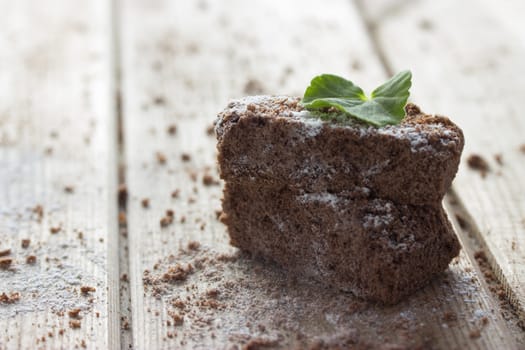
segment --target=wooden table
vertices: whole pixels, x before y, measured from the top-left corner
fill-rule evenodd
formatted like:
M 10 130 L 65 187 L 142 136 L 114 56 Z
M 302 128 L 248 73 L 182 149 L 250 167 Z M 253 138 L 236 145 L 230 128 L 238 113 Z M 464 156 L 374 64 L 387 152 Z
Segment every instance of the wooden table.
M 525 121 L 521 108 L 525 107 L 525 35 L 522 18 L 525 8 L 523 1 L 466 0 L 418 1 L 399 0 L 261 1 L 91 0 L 0 1 L 0 256 L 0 349 L 68 349 L 283 348 L 353 348 L 524 349 L 525 291 Z M 313 75 L 328 72 L 351 78 L 369 90 L 391 74 L 407 67 L 414 72 L 412 99 L 427 111 L 449 115 L 463 128 L 467 140 L 461 167 L 445 203 L 464 249 L 443 276 L 399 305 L 388 307 L 370 304 L 315 284 L 297 281 L 277 268 L 244 257 L 229 246 L 224 226 L 216 219 L 220 209 L 221 183 L 216 183 L 215 139 L 209 130 L 215 116 L 231 98 L 260 93 L 300 95 Z M 491 168 L 485 175 L 468 167 L 466 159 L 475 153 L 483 157 Z M 162 228 L 159 222 L 173 211 L 173 222 Z

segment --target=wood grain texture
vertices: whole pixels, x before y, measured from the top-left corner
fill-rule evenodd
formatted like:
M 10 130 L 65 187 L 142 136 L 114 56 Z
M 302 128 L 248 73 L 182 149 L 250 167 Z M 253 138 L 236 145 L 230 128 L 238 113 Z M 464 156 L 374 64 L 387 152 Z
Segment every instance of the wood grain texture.
M 305 348 L 316 345 L 328 347 L 377 346 L 381 344 L 446 349 L 479 349 L 517 348 L 502 319 L 498 307 L 477 277 L 469 258 L 463 253 L 440 279 L 399 305 L 387 308 L 362 302 L 348 295 L 296 280 L 274 266 L 251 260 L 229 247 L 225 228 L 217 220 L 215 211 L 220 209 L 221 185 L 203 185 L 203 175 L 208 174 L 217 179 L 215 159 L 215 137 L 206 134 L 216 114 L 232 97 L 261 93 L 300 95 L 312 76 L 327 71 L 365 82 L 365 88 L 370 89 L 386 76 L 352 2 L 333 0 L 328 7 L 313 2 L 228 0 L 220 3 L 203 1 L 191 2 L 160 0 L 124 0 L 122 9 L 123 109 L 129 197 L 128 217 L 133 340 L 135 348 L 222 348 L 263 345 L 272 348 Z M 174 210 L 174 222 L 163 229 L 159 225 L 167 210 Z M 176 125 L 176 134 L 169 133 L 171 125 Z M 143 199 L 149 199 L 149 207 L 143 207 Z M 180 192 L 173 199 L 172 191 Z
M 523 99 L 525 92 L 525 43 L 522 31 L 515 30 L 518 23 L 515 18 L 520 5 L 512 1 L 503 6 L 487 0 L 480 3 L 473 1 L 441 1 L 395 2 L 376 0 L 363 3 L 376 31 L 377 39 L 388 62 L 394 70 L 410 67 L 414 73 L 413 98 L 425 111 L 448 115 L 462 127 L 465 133 L 466 145 L 461 166 L 453 187 L 477 227 L 474 231 L 488 251 L 488 258 L 505 289 L 506 295 L 519 312 L 521 319 L 525 320 L 525 185 L 523 178 L 525 171 L 525 150 L 519 148 L 525 143 L 525 123 L 521 111 L 525 105 Z M 482 156 L 488 163 L 490 170 L 486 176 L 468 166 L 468 158 L 474 154 Z
M 0 303 L 0 349 L 70 349 L 83 346 L 93 349 L 118 348 L 118 294 L 116 275 L 118 252 L 115 244 L 116 230 L 116 205 L 115 128 L 113 115 L 110 10 L 106 1 L 73 2 L 66 0 L 52 0 L 37 4 L 32 1 L 0 1 L 0 24 L 0 187 L 0 250 L 11 249 L 12 264 L 8 269 L 0 269 L 0 294 L 18 292 L 21 298 L 12 304 Z M 80 307 L 80 329 L 70 328 L 68 311 Z M 95 287 L 96 291 L 81 294 L 81 286 Z M 23 239 L 31 240 L 26 249 L 20 245 Z M 28 256 L 37 257 L 33 264 L 26 262 Z

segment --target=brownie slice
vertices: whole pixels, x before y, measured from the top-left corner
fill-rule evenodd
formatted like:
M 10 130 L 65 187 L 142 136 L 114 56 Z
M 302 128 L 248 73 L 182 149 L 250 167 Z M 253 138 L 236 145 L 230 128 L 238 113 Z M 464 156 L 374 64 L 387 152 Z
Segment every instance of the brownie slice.
M 216 124 L 221 177 L 226 181 L 223 203 L 223 222 L 227 225 L 232 245 L 277 262 L 289 270 L 354 293 L 358 296 L 393 304 L 423 285 L 445 269 L 452 258 L 459 253 L 459 245 L 440 202 L 456 173 L 464 141 L 462 131 L 446 117 L 424 115 L 415 105 L 407 105 L 407 117 L 400 125 L 376 128 L 356 123 L 324 121 L 301 109 L 298 98 L 284 97 L 254 96 L 234 101 L 219 115 Z

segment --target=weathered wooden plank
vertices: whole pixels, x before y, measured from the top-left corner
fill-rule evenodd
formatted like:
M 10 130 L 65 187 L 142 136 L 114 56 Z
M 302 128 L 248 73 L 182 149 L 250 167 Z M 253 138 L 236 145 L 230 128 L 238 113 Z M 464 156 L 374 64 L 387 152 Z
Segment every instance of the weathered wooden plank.
M 516 1 L 496 11 L 491 9 L 488 2 L 464 1 L 460 3 L 448 0 L 439 2 L 425 1 L 411 3 L 399 2 L 396 10 L 392 11 L 392 3 L 387 1 L 362 2 L 375 26 L 378 40 L 387 59 L 394 69 L 410 67 L 414 74 L 414 100 L 428 111 L 450 115 L 464 129 L 466 140 L 464 156 L 454 187 L 464 206 L 474 220 L 475 232 L 480 240 L 488 249 L 488 258 L 505 289 L 506 295 L 519 312 L 521 319 L 525 320 L 525 183 L 522 176 L 525 171 L 525 153 L 523 148 L 525 124 L 520 112 L 525 105 L 522 98 L 525 93 L 525 76 L 520 73 L 525 71 L 525 43 L 522 31 L 514 31 L 515 26 L 504 20 L 500 11 L 509 11 L 513 8 L 518 9 Z M 476 153 L 485 159 L 489 168 L 486 175 L 468 166 L 468 158 Z
M 463 252 L 442 278 L 398 306 L 386 307 L 364 303 L 349 295 L 297 281 L 270 264 L 263 264 L 238 255 L 229 245 L 224 228 L 217 220 L 215 211 L 220 209 L 221 187 L 203 179 L 206 174 L 217 180 L 215 160 L 215 138 L 207 133 L 216 113 L 233 97 L 257 93 L 276 93 L 300 95 L 312 76 L 318 73 L 329 72 L 349 76 L 371 88 L 386 76 L 373 50 L 358 14 L 351 2 L 336 0 L 325 6 L 313 2 L 228 0 L 220 3 L 204 2 L 125 0 L 122 8 L 123 107 L 129 198 L 127 214 L 130 245 L 130 280 L 133 309 L 132 320 L 134 346 L 138 348 L 228 348 L 232 346 L 254 346 L 264 344 L 272 348 L 307 348 L 316 344 L 328 347 L 376 346 L 383 344 L 448 349 L 515 348 L 496 305 L 479 280 L 468 257 Z M 165 210 L 174 210 L 174 221 L 170 223 Z M 161 229 L 162 217 L 167 226 Z
M 12 259 L 10 266 L 0 270 L 0 294 L 19 293 L 19 299 L 10 303 L 0 301 L 0 349 L 67 349 L 85 347 L 102 349 L 119 348 L 118 315 L 114 307 L 118 300 L 116 228 L 116 181 L 112 84 L 110 9 L 106 1 L 73 2 L 66 0 L 51 0 L 46 2 L 20 1 L 1 1 L 0 16 L 0 136 L 0 250 L 11 249 L 5 257 Z M 79 317 L 70 317 L 67 312 L 80 308 Z M 97 289 L 82 293 L 82 286 Z M 21 246 L 24 239 L 29 239 L 26 247 Z

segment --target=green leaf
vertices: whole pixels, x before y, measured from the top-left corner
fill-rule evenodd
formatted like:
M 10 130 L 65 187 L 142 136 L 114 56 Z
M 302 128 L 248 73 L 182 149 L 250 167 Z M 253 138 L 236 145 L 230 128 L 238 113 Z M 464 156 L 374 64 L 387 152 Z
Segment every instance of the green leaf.
M 409 90 L 411 86 L 411 72 L 407 70 L 399 73 L 377 88 L 372 92 L 370 98 L 367 98 L 362 89 L 350 81 L 334 75 L 324 74 L 313 78 L 309 86 L 306 90 L 301 103 L 307 110 L 316 111 L 324 111 L 332 107 L 341 112 L 356 119 L 378 127 L 391 124 L 399 124 L 405 115 L 404 109 L 409 95 Z

